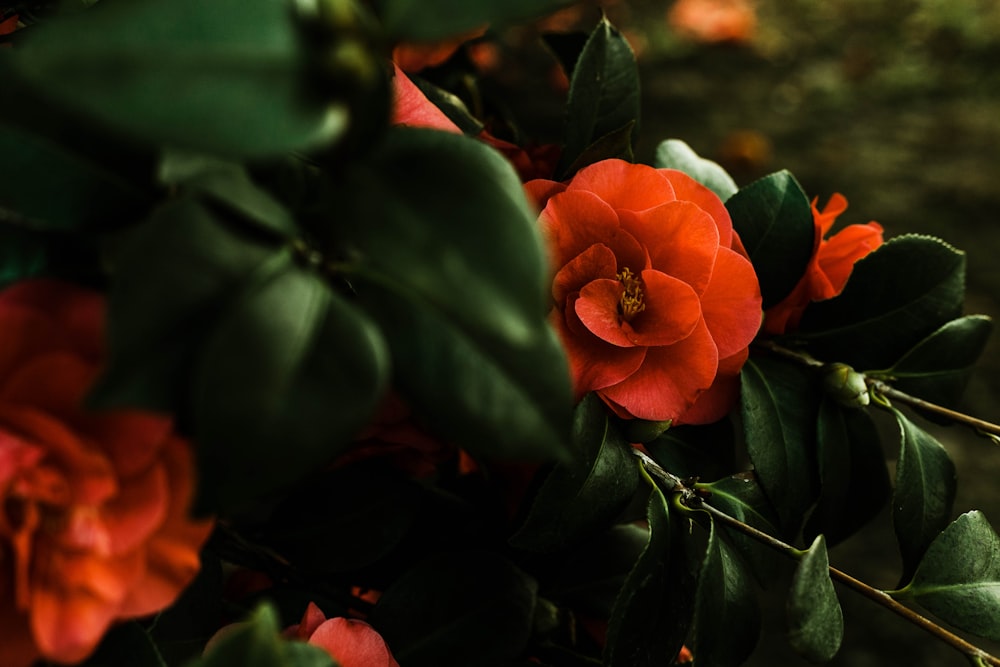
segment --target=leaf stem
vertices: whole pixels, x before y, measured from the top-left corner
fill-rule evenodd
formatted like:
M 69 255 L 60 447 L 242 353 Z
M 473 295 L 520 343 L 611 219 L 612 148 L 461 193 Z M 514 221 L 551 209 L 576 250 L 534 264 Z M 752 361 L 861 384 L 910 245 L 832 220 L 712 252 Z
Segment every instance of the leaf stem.
M 869 388 L 885 397 L 924 411 L 933 413 L 937 415 L 968 426 L 983 434 L 1000 437 L 1000 425 L 973 417 L 967 414 L 960 412 L 929 402 L 896 389 L 881 379 L 862 374 L 866 384 Z M 764 340 L 753 344 L 783 358 L 811 368 L 822 368 L 826 364 L 805 353 L 784 347 L 772 341 Z
M 919 613 L 895 600 L 887 593 L 873 587 L 838 569 L 829 566 L 830 577 L 834 580 L 898 615 L 969 657 L 985 665 L 1000 667 L 1000 659 L 986 652 Z M 644 452 L 633 450 L 645 469 L 668 485 L 667 490 L 677 494 L 682 505 L 691 510 L 706 511 L 716 521 L 798 561 L 805 552 L 794 547 L 709 505 L 696 489 L 686 484 L 684 480 L 664 469 Z

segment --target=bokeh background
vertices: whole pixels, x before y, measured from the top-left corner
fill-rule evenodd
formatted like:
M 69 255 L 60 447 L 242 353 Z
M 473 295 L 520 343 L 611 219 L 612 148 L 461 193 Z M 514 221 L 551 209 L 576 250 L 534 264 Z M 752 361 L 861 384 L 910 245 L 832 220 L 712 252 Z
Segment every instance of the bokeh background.
M 660 140 L 678 137 L 727 168 L 741 186 L 778 169 L 788 169 L 821 204 L 836 191 L 851 202 L 842 223 L 881 222 L 888 237 L 914 232 L 937 236 L 967 252 L 967 312 L 1000 315 L 1000 3 L 995 0 L 620 0 L 579 4 L 551 19 L 543 29 L 592 28 L 604 8 L 612 22 L 624 31 L 637 54 L 641 69 L 643 105 L 637 160 L 649 162 Z M 940 666 L 969 664 L 962 655 L 850 591 L 837 589 L 847 618 L 844 645 L 831 665 L 857 667 L 894 665 Z M 1000 446 L 961 427 L 929 427 L 947 446 L 958 467 L 959 485 L 956 514 L 978 508 L 1000 526 Z M 898 561 L 888 512 L 883 512 L 865 531 L 831 551 L 832 564 L 882 589 L 897 585 Z M 994 335 L 974 373 L 965 397 L 964 410 L 985 419 L 1000 423 L 1000 341 Z M 535 79 L 504 82 L 525 87 L 514 108 L 530 134 L 558 138 L 559 109 L 548 94 L 531 94 L 532 89 L 553 85 L 553 75 L 538 67 Z M 777 585 L 765 593 L 765 633 L 749 664 L 755 666 L 805 665 L 784 642 L 784 589 Z M 975 641 L 997 655 L 1000 644 Z M 527 44 L 531 35 L 507 36 Z M 886 454 L 891 464 L 897 452 L 888 446 Z

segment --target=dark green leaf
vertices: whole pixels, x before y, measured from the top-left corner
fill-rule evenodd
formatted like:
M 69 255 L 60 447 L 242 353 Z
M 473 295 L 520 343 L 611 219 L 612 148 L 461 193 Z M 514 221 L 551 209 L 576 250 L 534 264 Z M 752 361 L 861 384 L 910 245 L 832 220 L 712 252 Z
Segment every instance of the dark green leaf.
M 472 137 L 480 134 L 485 128 L 485 124 L 473 115 L 460 97 L 437 86 L 419 76 L 409 75 L 412 81 L 428 99 L 432 103 L 437 107 L 466 135 Z
M 620 159 L 630 162 L 635 161 L 632 146 L 632 137 L 635 121 L 630 121 L 628 124 L 596 139 L 593 143 L 586 147 L 566 170 L 565 174 L 572 174 L 589 165 L 607 159 Z
M 389 368 L 388 353 L 380 333 L 358 309 L 331 290 L 321 277 L 293 264 L 290 255 L 278 256 L 252 275 L 242 295 L 226 308 L 202 349 L 194 386 L 195 433 L 198 440 L 202 498 L 213 507 L 233 508 L 249 500 L 259 498 L 316 470 L 316 466 L 331 460 L 370 419 L 386 388 Z
M 688 553 L 687 518 L 669 516 L 667 498 L 655 485 L 651 492 L 647 514 L 650 533 L 647 545 L 626 579 L 613 608 L 609 623 L 603 661 L 604 667 L 657 667 L 671 663 L 680 651 L 693 615 L 693 601 L 697 578 L 698 556 Z
M 700 157 L 684 141 L 677 139 L 669 139 L 660 143 L 656 150 L 653 166 L 659 168 L 668 168 L 682 171 L 710 189 L 723 201 L 727 200 L 740 189 L 730 175 L 716 162 Z
M 111 288 L 109 313 L 110 363 L 90 399 L 100 407 L 141 407 L 175 412 L 186 402 L 188 379 L 195 352 L 217 318 L 219 310 L 241 289 L 242 282 L 259 266 L 278 251 L 273 246 L 231 230 L 205 205 L 187 197 L 174 199 L 153 212 L 148 222 L 129 230 L 113 248 L 111 259 L 115 269 Z
M 308 95 L 305 47 L 289 4 L 270 0 L 137 0 L 133 2 L 100 4 L 89 11 L 54 18 L 31 32 L 15 50 L 19 72 L 60 102 L 153 144 L 167 144 L 237 156 L 263 156 L 330 143 L 345 133 L 350 121 L 347 103 Z
M 390 38 L 399 41 L 436 41 L 455 36 L 489 24 L 499 24 L 541 16 L 550 13 L 567 4 L 569 0 L 481 0 L 475 3 L 464 0 L 378 0 L 382 21 Z
M 355 281 L 362 306 L 380 323 L 393 357 L 394 385 L 437 435 L 468 450 L 473 456 L 489 459 L 551 460 L 568 458 L 571 416 L 565 360 L 557 336 L 546 328 L 538 332 L 536 339 L 512 346 L 483 339 L 411 295 L 397 293 Z
M 787 296 L 803 276 L 813 252 L 815 237 L 815 227 L 810 202 L 799 184 L 790 172 L 782 170 L 760 179 L 742 188 L 726 200 L 726 206 L 732 218 L 734 227 L 746 249 L 757 273 L 761 288 L 764 309 L 777 304 Z
M 965 255 L 942 241 L 927 236 L 907 235 L 892 239 L 856 264 L 850 279 L 841 295 L 830 300 L 813 304 L 805 312 L 796 338 L 806 342 L 815 357 L 844 362 L 859 370 L 887 368 L 924 339 L 947 322 L 960 316 L 964 297 Z
M 211 157 L 173 152 L 169 152 L 160 162 L 158 175 L 161 182 L 203 194 L 266 231 L 270 232 L 281 238 L 293 237 L 299 232 L 290 212 L 269 193 L 254 183 L 245 167 L 239 164 Z
M 546 551 L 562 548 L 595 530 L 607 528 L 631 500 L 639 483 L 639 462 L 632 453 L 632 448 L 610 424 L 606 407 L 595 394 L 588 394 L 575 411 L 572 437 L 574 456 L 570 461 L 557 463 L 547 475 L 534 500 L 523 524 L 509 541 L 514 547 L 535 551 Z
M 735 455 L 735 433 L 731 420 L 726 419 L 711 424 L 703 425 L 684 425 L 669 428 L 654 440 L 645 444 L 645 448 L 651 457 L 665 469 L 681 478 L 696 477 L 705 480 L 716 479 L 727 475 L 736 468 Z
M 796 535 L 806 512 L 818 495 L 815 453 L 816 423 L 819 407 L 819 395 L 814 379 L 807 369 L 766 357 L 749 359 L 742 371 L 741 408 L 748 452 L 761 485 L 779 514 L 783 533 L 790 536 Z
M 1000 539 L 981 512 L 973 511 L 962 515 L 944 530 L 930 545 L 905 592 L 921 605 L 945 621 L 963 630 L 994 640 L 1000 640 Z
M 148 203 L 149 195 L 127 179 L 109 170 L 100 161 L 60 143 L 51 137 L 41 136 L 26 129 L 0 124 L 0 208 L 13 211 L 24 220 L 24 224 L 35 228 L 70 229 L 92 226 L 108 226 L 109 219 L 117 221 L 137 217 Z
M 993 329 L 992 320 L 985 315 L 970 315 L 949 322 L 919 343 L 884 373 L 874 374 L 891 378 L 893 386 L 900 390 L 922 398 L 936 404 L 954 407 L 963 393 L 974 364 L 983 350 Z
M 132 621 L 114 627 L 105 635 L 97 649 L 90 658 L 80 664 L 80 667 L 105 667 L 121 665 L 128 665 L 132 667 L 168 667 L 147 631 L 138 622 Z
M 249 619 L 220 639 L 200 658 L 191 663 L 186 667 L 231 667 L 235 665 L 242 667 L 337 667 L 327 650 L 301 642 L 284 640 L 280 635 L 279 621 L 273 608 L 267 604 L 262 604 L 254 611 Z
M 412 667 L 461 667 L 497 662 L 518 657 L 529 639 L 536 602 L 537 582 L 497 553 L 485 551 L 464 551 L 441 554 L 428 558 L 403 575 L 384 591 L 370 617 L 371 623 L 378 628 L 400 663 Z
M 631 47 L 618 30 L 604 17 L 593 31 L 577 61 L 571 78 L 567 108 L 566 137 L 557 172 L 562 177 L 571 176 L 569 169 L 588 148 L 601 138 L 623 129 L 629 130 L 629 146 L 634 140 L 638 122 L 640 105 L 638 68 Z
M 900 428 L 901 448 L 896 470 L 896 478 L 893 496 L 893 524 L 903 561 L 903 581 L 907 580 L 913 572 L 927 548 L 948 523 L 956 491 L 956 474 L 955 467 L 943 446 L 931 435 L 908 420 L 900 411 L 892 409 Z
M 805 527 L 805 535 L 809 540 L 822 533 L 832 546 L 852 535 L 880 512 L 890 495 L 889 476 L 877 429 L 866 412 L 858 409 L 844 408 L 826 396 L 821 405 L 817 427 L 817 454 L 820 478 L 820 498 Z
M 742 561 L 719 536 L 715 522 L 712 520 L 705 559 L 699 575 L 691 647 L 698 664 L 723 667 L 740 665 L 751 653 L 758 639 L 761 623 L 756 591 Z
M 810 662 L 823 663 L 830 661 L 839 650 L 843 636 L 843 614 L 830 577 L 828 556 L 824 539 L 821 535 L 816 537 L 810 548 L 802 557 L 795 571 L 787 604 L 788 634 L 790 646 Z
M 736 519 L 772 536 L 779 534 L 775 512 L 752 473 L 744 473 L 719 480 L 711 484 L 702 484 L 697 487 L 711 493 L 706 502 L 713 507 Z M 776 563 L 771 550 L 739 532 L 726 529 L 725 534 L 739 553 L 752 567 L 759 582 L 766 586 L 774 576 Z
M 381 462 L 377 465 L 353 464 L 328 473 L 308 486 L 287 495 L 272 515 L 264 529 L 268 544 L 299 567 L 321 572 L 341 572 L 356 569 L 376 562 L 400 542 L 410 529 L 420 508 L 421 494 L 417 485 Z

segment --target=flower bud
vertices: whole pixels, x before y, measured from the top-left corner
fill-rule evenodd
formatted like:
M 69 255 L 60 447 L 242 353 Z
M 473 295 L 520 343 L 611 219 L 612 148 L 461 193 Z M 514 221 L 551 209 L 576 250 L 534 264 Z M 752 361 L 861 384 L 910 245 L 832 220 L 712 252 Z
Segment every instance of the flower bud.
M 868 405 L 870 401 L 869 391 L 864 376 L 845 363 L 831 363 L 823 366 L 821 371 L 823 386 L 827 393 L 839 403 L 846 407 L 863 407 Z

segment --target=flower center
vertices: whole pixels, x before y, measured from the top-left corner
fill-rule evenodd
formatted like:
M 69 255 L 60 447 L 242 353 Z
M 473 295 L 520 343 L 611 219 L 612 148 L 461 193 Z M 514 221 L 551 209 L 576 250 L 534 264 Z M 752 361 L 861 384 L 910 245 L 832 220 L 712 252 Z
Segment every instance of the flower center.
M 630 268 L 625 267 L 616 276 L 621 283 L 624 289 L 619 304 L 619 311 L 623 320 L 630 321 L 645 309 L 644 296 L 641 279 L 632 272 Z

